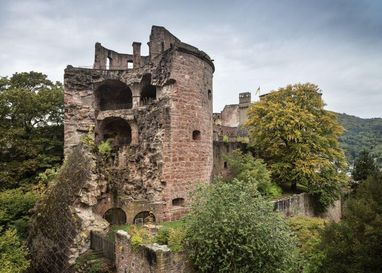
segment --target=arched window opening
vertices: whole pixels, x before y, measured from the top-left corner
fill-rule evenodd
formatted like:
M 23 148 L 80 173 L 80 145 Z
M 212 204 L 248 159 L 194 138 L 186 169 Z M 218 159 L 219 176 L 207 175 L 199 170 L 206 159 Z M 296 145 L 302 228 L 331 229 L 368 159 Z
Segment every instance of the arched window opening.
M 132 93 L 129 87 L 125 84 L 117 80 L 106 80 L 99 86 L 95 92 L 95 96 L 98 109 L 102 111 L 107 110 L 129 109 L 132 108 Z
M 185 202 L 184 198 L 176 198 L 172 200 L 172 205 L 175 206 L 184 206 L 184 202 Z
M 111 225 L 121 225 L 126 224 L 126 215 L 124 211 L 120 208 L 112 208 L 108 210 L 107 210 L 104 215 L 104 219 L 108 221 Z
M 148 85 L 147 85 L 142 88 L 140 100 L 141 101 L 141 105 L 147 105 L 151 103 L 152 101 L 156 100 L 156 87 L 150 84 Z
M 192 139 L 195 140 L 200 140 L 201 138 L 201 132 L 198 130 L 194 130 L 192 134 Z
M 228 163 L 226 162 L 224 162 L 224 169 L 227 169 L 228 167 Z
M 143 211 L 139 213 L 134 217 L 134 219 L 133 223 L 139 225 L 150 223 L 155 223 L 156 219 L 155 220 L 155 216 L 152 212 L 148 211 Z
M 127 145 L 131 144 L 131 128 L 127 121 L 121 118 L 107 118 L 102 121 L 99 127 L 99 131 L 97 135 L 99 136 L 98 141 L 109 141 L 113 149 L 115 149 Z
M 212 100 L 212 91 L 210 90 L 208 90 L 208 99 L 211 100 Z

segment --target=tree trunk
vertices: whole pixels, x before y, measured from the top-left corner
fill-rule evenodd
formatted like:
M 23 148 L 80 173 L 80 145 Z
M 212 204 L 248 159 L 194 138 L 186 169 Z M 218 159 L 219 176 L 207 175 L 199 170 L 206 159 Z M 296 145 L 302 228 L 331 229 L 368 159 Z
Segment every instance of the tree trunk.
M 294 181 L 292 181 L 291 184 L 291 191 L 293 192 L 297 192 L 297 183 Z

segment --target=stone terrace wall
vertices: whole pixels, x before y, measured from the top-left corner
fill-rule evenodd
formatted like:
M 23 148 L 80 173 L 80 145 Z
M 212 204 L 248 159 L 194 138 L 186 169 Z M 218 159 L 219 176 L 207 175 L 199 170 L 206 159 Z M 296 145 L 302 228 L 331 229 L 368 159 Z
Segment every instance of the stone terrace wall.
M 326 219 L 337 222 L 340 220 L 342 215 L 341 210 L 341 200 L 337 200 L 332 206 L 328 208 L 326 212 L 322 213 L 317 213 L 315 209 L 315 203 L 313 197 L 307 193 L 303 193 L 299 194 L 296 194 L 274 201 L 275 210 L 281 212 L 288 217 L 302 215 L 300 216 L 319 217 L 326 218 Z
M 151 245 L 144 245 L 134 248 L 130 245 L 130 237 L 127 232 L 122 231 L 118 231 L 116 235 L 116 261 L 117 273 L 149 273 L 195 273 L 190 264 L 188 263 L 184 253 L 174 253 L 165 245 L 159 245 L 155 244 Z

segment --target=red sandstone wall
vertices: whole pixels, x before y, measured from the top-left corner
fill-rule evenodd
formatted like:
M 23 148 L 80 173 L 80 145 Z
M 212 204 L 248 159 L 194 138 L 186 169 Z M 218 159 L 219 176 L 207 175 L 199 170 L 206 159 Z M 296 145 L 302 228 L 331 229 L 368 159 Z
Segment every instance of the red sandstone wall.
M 170 115 L 171 123 L 171 129 L 169 139 L 164 143 L 163 154 L 164 163 L 163 174 L 163 178 L 166 182 L 165 192 L 163 198 L 170 212 L 164 217 L 169 220 L 178 218 L 184 211 L 182 208 L 172 206 L 172 199 L 177 198 L 184 198 L 187 206 L 188 197 L 188 193 L 193 190 L 198 183 L 203 182 L 210 182 L 213 163 L 212 136 L 212 97 L 208 98 L 208 90 L 212 90 L 212 78 L 213 68 L 203 60 L 191 54 L 179 52 L 175 52 L 172 62 L 171 78 L 176 79 L 175 85 L 170 95 L 171 103 Z M 193 140 L 192 136 L 194 130 L 199 130 L 201 134 L 200 140 Z

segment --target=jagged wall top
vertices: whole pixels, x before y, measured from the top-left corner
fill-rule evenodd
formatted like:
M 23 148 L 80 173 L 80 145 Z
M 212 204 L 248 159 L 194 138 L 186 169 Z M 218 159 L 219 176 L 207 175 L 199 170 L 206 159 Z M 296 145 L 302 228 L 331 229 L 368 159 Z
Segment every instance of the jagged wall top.
M 161 26 L 152 26 L 150 37 L 148 44 L 149 48 L 149 56 L 141 56 L 141 42 L 133 42 L 132 46 L 133 48 L 133 54 L 119 53 L 102 46 L 101 43 L 95 43 L 95 58 L 93 68 L 98 69 L 124 70 L 128 69 L 141 67 L 151 62 L 155 62 L 165 51 L 173 49 L 192 54 L 202 59 L 211 65 L 214 71 L 213 60 L 204 52 L 195 47 L 182 42 L 165 28 Z

